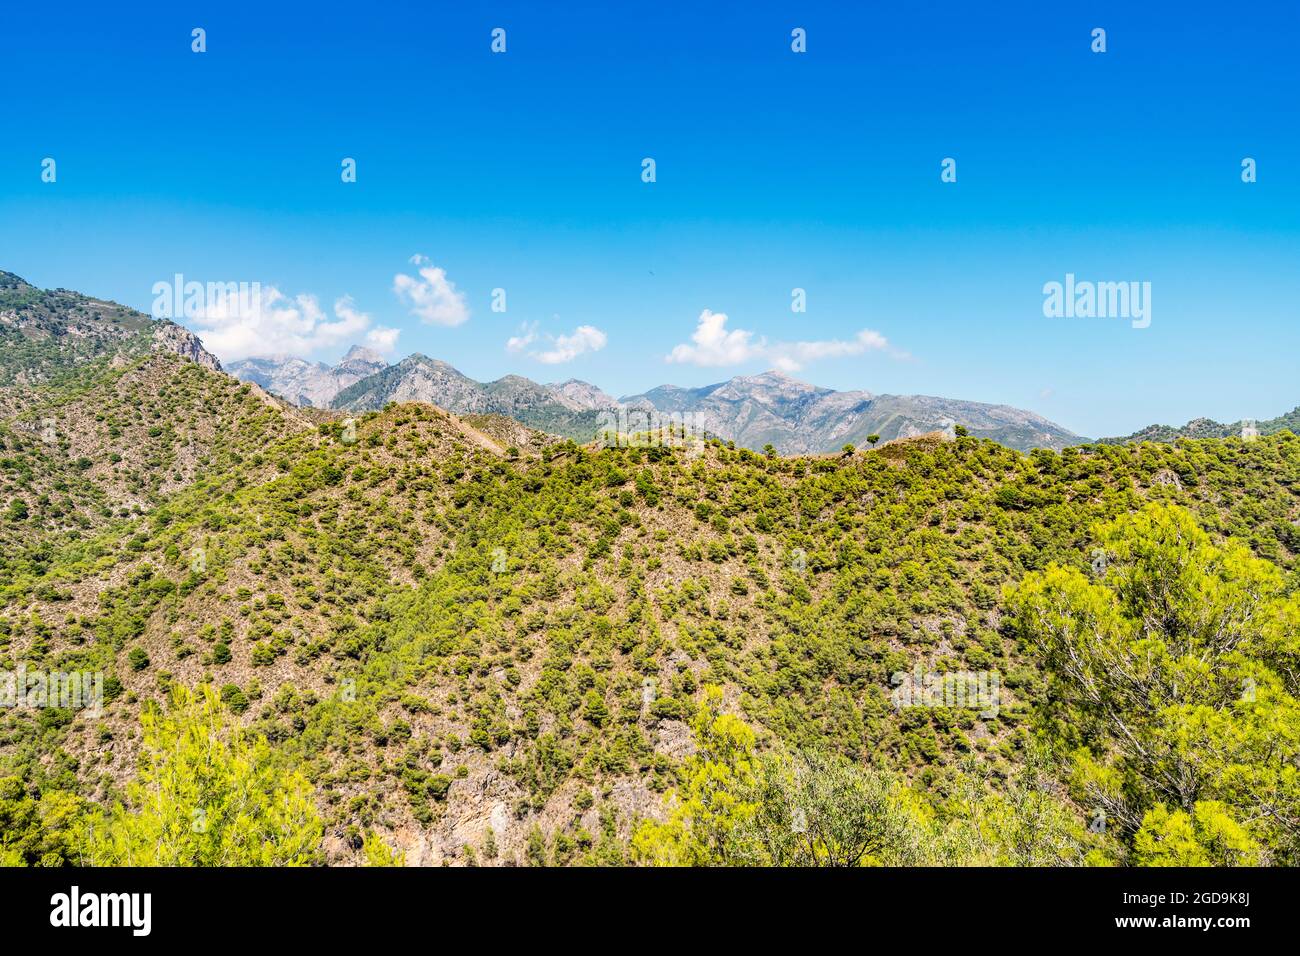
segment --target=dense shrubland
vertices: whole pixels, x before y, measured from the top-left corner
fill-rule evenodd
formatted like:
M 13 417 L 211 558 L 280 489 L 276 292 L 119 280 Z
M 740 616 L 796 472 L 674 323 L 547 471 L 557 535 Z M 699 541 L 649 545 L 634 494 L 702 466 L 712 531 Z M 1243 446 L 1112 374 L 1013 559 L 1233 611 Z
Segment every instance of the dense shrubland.
M 1296 705 L 1300 602 L 1279 570 L 1235 541 L 1217 547 L 1182 508 L 1158 503 L 1099 527 L 1098 580 L 1056 564 L 1007 590 L 1018 633 L 1046 671 L 1050 691 L 1032 716 L 1032 740 L 1023 762 L 995 786 L 988 786 L 985 768 L 960 762 L 927 802 L 896 768 L 872 769 L 829 752 L 756 751 L 754 732 L 735 716 L 717 712 L 721 694 L 712 687 L 694 721 L 699 750 L 681 766 L 681 785 L 669 795 L 666 820 L 643 822 L 632 841 L 638 860 L 661 865 L 1054 865 L 1127 863 L 1141 865 L 1295 865 L 1300 844 L 1300 706 Z
M 295 861 L 492 863 L 751 862 L 1002 863 L 1295 862 L 1295 557 L 1300 548 L 1300 441 L 1293 436 L 1080 448 L 1022 455 L 989 442 L 915 440 L 823 458 L 779 458 L 712 444 L 699 457 L 664 448 L 594 449 L 540 440 L 501 456 L 479 430 L 426 406 L 397 406 L 359 418 L 354 437 L 337 421 L 312 427 L 222 376 L 180 362 L 147 361 L 148 389 L 130 389 L 130 371 L 60 402 L 64 418 L 104 426 L 51 451 L 8 423 L 0 453 L 0 523 L 15 542 L 0 564 L 0 650 L 8 667 L 103 670 L 109 699 L 102 714 L 14 711 L 0 716 L 0 809 L 9 861 L 64 862 L 78 843 L 62 820 L 157 804 L 159 821 L 176 811 L 146 778 L 170 698 L 185 688 L 273 756 L 278 770 L 310 780 L 324 839 Z M 932 672 L 997 672 L 1003 695 L 995 716 L 967 708 L 893 708 L 891 676 L 920 664 Z M 781 812 L 800 801 L 808 827 L 796 837 Z

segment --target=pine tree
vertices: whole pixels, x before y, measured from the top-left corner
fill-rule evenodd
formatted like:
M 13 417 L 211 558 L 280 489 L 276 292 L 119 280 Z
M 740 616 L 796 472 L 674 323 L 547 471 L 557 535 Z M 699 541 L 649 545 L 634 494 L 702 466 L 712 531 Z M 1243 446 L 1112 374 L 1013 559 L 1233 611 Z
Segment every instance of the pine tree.
M 288 769 L 273 755 L 265 740 L 241 729 L 210 686 L 196 693 L 179 686 L 173 690 L 168 711 L 154 706 L 142 711 L 143 743 L 136 780 L 128 787 L 129 803 L 89 817 L 82 852 L 86 865 L 186 866 L 291 866 L 318 863 L 323 825 L 312 800 L 312 787 L 300 773 Z
M 1071 779 L 1075 798 L 1132 841 L 1139 862 L 1255 860 L 1257 843 L 1279 864 L 1300 861 L 1300 776 L 1294 762 L 1300 750 L 1300 708 L 1296 696 L 1300 603 L 1277 566 L 1253 556 L 1243 542 L 1214 543 L 1189 512 L 1172 505 L 1154 504 L 1099 528 L 1093 581 L 1076 569 L 1056 566 L 1029 575 L 1010 597 L 1020 631 L 1043 656 L 1052 680 L 1044 727 L 1074 754 Z

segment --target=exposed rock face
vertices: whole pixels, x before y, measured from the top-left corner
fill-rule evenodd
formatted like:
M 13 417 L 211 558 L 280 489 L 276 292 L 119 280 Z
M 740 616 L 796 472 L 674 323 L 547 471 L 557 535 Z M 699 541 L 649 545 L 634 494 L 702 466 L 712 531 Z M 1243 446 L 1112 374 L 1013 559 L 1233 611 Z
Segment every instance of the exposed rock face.
M 118 368 L 126 367 L 155 350 L 175 354 L 219 372 L 221 365 L 192 332 L 166 319 L 156 319 L 131 308 L 64 289 L 39 289 L 13 273 L 0 272 L 0 413 L 13 414 L 27 403 L 26 389 L 60 380 L 101 363 Z
M 561 404 L 576 411 L 604 410 L 617 408 L 619 404 L 615 399 L 594 385 L 575 379 L 570 379 L 561 383 L 552 383 L 545 386 Z
M 630 406 L 669 412 L 688 412 L 699 417 L 698 425 L 741 446 L 758 449 L 769 443 L 783 454 L 832 452 L 847 444 L 865 444 L 868 435 L 877 434 L 884 440 L 912 437 L 935 431 L 952 431 L 961 424 L 975 437 L 987 437 L 1023 451 L 1033 447 L 1062 448 L 1085 439 L 1031 412 L 1005 406 L 926 396 L 873 395 L 866 391 L 841 392 L 800 382 L 774 370 L 755 376 L 740 376 L 719 384 L 693 389 L 667 385 L 621 400 Z
M 357 376 L 356 380 L 369 376 L 387 367 L 388 363 L 378 351 L 354 344 L 335 367 L 336 372 L 349 376 Z
M 222 367 L 218 359 L 204 348 L 200 339 L 192 332 L 167 320 L 160 320 L 153 333 L 153 347 L 157 350 L 174 353 L 214 371 L 222 371 Z
M 257 384 L 268 391 L 298 405 L 324 408 L 329 407 L 337 394 L 352 384 L 387 368 L 387 363 L 378 352 L 359 346 L 353 346 L 338 364 L 333 366 L 289 356 L 244 359 L 230 364 L 228 371 L 237 378 Z
M 480 383 L 464 375 L 447 363 L 415 353 L 399 363 L 356 383 L 335 396 L 333 406 L 342 410 L 361 411 L 378 409 L 390 402 L 424 401 L 460 415 L 498 414 L 507 416 L 534 428 L 583 442 L 592 440 L 597 432 L 600 413 L 593 409 L 582 409 L 575 400 L 521 376 L 509 375 L 492 382 Z
M 873 395 L 866 391 L 841 392 L 808 384 L 774 371 L 695 389 L 664 385 L 645 393 L 616 400 L 593 385 L 575 379 L 543 386 L 515 374 L 487 383 L 474 382 L 447 363 L 416 354 L 336 395 L 334 407 L 357 411 L 377 409 L 389 402 L 425 401 L 460 414 L 504 414 L 535 428 L 581 441 L 592 440 L 604 414 L 620 408 L 692 415 L 691 426 L 756 451 L 771 443 L 782 454 L 826 453 L 839 450 L 844 444 L 865 444 L 868 436 L 876 433 L 885 441 L 943 431 L 951 435 L 960 424 L 974 436 L 990 438 L 1020 450 L 1041 447 L 1060 449 L 1085 439 L 1033 413 L 1012 407 L 924 396 Z
M 381 408 L 389 402 L 420 401 L 430 403 L 460 414 L 494 412 L 483 386 L 464 375 L 447 363 L 417 353 L 386 369 L 342 391 L 335 399 L 334 404 L 337 408 L 360 411 Z

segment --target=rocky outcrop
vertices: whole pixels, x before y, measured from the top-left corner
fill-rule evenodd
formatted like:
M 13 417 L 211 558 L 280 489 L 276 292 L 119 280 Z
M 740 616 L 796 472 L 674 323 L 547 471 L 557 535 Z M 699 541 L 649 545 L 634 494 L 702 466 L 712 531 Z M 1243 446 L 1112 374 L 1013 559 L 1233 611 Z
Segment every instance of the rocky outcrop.
M 222 367 L 218 359 L 205 349 L 198 336 L 186 329 L 166 320 L 160 322 L 153 332 L 153 346 L 155 350 L 168 352 L 179 355 L 202 366 L 215 371 L 223 371 Z

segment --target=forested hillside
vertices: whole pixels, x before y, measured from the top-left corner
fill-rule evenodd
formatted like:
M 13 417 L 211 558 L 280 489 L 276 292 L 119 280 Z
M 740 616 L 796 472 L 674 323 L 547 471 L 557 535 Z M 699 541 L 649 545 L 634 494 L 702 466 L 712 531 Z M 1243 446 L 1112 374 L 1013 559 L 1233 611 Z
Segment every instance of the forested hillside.
M 190 331 L 168 320 L 157 320 L 124 306 L 64 289 L 41 290 L 12 273 L 0 271 L 0 415 L 8 417 L 63 391 L 78 392 L 94 382 L 108 364 L 116 365 L 155 351 L 178 354 L 210 369 L 220 370 L 220 364 Z
M 0 716 L 0 860 L 14 864 L 110 863 L 649 864 L 994 863 L 998 864 L 1297 863 L 1300 814 L 1296 561 L 1300 548 L 1300 440 L 1293 435 L 1084 447 L 1024 455 L 983 439 L 914 439 L 829 457 L 776 457 L 709 443 L 699 454 L 672 447 L 595 448 L 547 437 L 490 414 L 464 421 L 427 404 L 396 404 L 355 418 L 315 419 L 209 367 L 148 352 L 106 356 L 89 380 L 28 394 L 24 411 L 0 424 L 0 649 L 6 670 L 104 673 L 103 710 L 11 707 Z M 997 699 L 899 705 L 899 690 L 924 675 L 981 675 Z
M 1186 438 L 1224 438 L 1232 436 L 1249 436 L 1248 429 L 1253 428 L 1258 435 L 1269 435 L 1284 431 L 1296 432 L 1300 427 L 1300 406 L 1286 413 L 1270 419 L 1235 422 L 1227 425 L 1208 418 L 1199 418 L 1189 422 L 1181 428 L 1163 425 L 1151 425 L 1129 436 L 1120 438 L 1102 438 L 1099 442 L 1109 444 L 1123 444 L 1131 442 L 1154 441 L 1170 442 Z
M 139 728 L 176 688 L 211 688 L 217 712 L 308 793 L 306 862 L 673 862 L 687 838 L 656 836 L 642 821 L 673 821 L 724 713 L 742 748 L 824 762 L 826 778 L 908 810 L 899 826 L 922 826 L 914 861 L 1138 862 L 1147 813 L 1197 813 L 1199 791 L 1185 807 L 1109 765 L 1111 742 L 1081 719 L 1062 722 L 1052 640 L 1026 602 L 1062 574 L 1095 575 L 1096 524 L 1133 515 L 1150 502 L 1176 503 L 1217 542 L 1233 536 L 1273 578 L 1278 614 L 1294 622 L 1300 441 L 1293 436 L 1016 453 L 985 440 L 915 440 L 837 457 L 780 459 L 712 444 L 698 456 L 667 447 L 600 449 L 544 440 L 512 448 L 490 438 L 490 415 L 470 425 L 427 405 L 394 406 L 355 421 L 313 424 L 219 373 L 161 355 L 114 371 L 59 408 L 71 432 L 49 446 L 10 422 L 4 433 L 4 538 L 4 610 L 0 633 L 8 668 L 105 671 L 110 699 L 103 712 L 9 710 L 3 722 L 4 809 L 12 861 L 139 860 L 82 838 L 91 813 L 142 804 L 183 818 L 220 800 L 209 793 L 197 808 L 132 781 L 159 759 Z M 992 671 L 1002 684 L 997 708 L 895 708 L 896 674 Z M 1006 819 L 1015 800 L 1034 802 L 1071 850 L 1017 858 L 976 835 Z M 1217 860 L 1295 860 L 1295 835 L 1258 821 L 1247 799 L 1200 811 L 1226 814 L 1242 852 L 1219 848 Z M 1286 704 L 1274 714 L 1274 753 L 1295 752 L 1294 629 L 1252 660 L 1274 668 L 1253 678 Z M 1295 766 L 1271 784 L 1283 818 L 1295 825 Z M 1083 594 L 1078 627 L 1099 613 Z M 1111 826 L 1087 829 L 1103 807 Z M 779 789 L 784 764 L 764 771 Z

